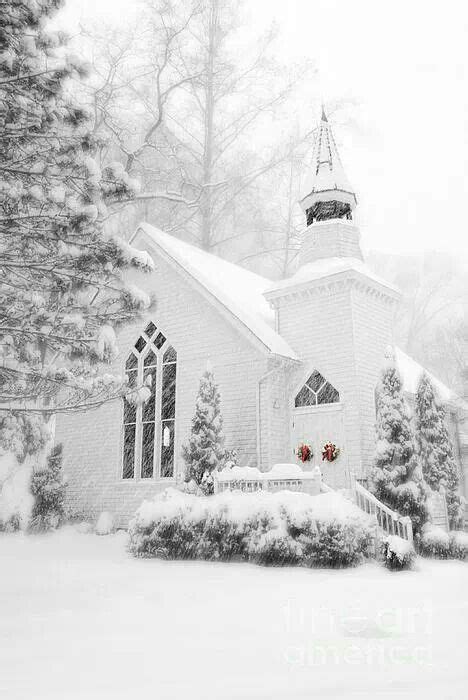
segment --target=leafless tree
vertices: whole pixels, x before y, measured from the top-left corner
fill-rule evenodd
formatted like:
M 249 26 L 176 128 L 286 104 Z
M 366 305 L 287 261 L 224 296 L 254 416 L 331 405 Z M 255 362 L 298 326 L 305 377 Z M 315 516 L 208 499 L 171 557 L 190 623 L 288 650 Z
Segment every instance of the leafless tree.
M 291 137 L 288 133 L 288 101 L 298 84 L 298 78 L 313 72 L 309 65 L 288 71 L 272 59 L 273 33 L 248 41 L 244 40 L 241 22 L 243 4 L 217 0 L 185 2 L 178 0 L 151 0 L 137 27 L 129 27 L 125 34 L 102 28 L 85 30 L 93 45 L 91 59 L 98 79 L 89 83 L 89 99 L 93 105 L 96 135 L 104 137 L 102 159 L 122 159 L 128 173 L 141 181 L 141 189 L 133 204 L 123 209 L 121 204 L 112 210 L 111 215 L 119 214 L 115 224 L 122 228 L 122 219 L 130 225 L 143 216 L 176 235 L 182 235 L 206 249 L 229 255 L 235 249 L 240 257 L 253 252 L 254 240 L 245 238 L 252 221 L 260 218 L 258 210 L 270 208 L 272 195 L 257 202 L 254 196 L 258 183 L 291 161 Z M 267 130 L 273 133 L 270 142 L 262 141 L 261 134 Z M 282 119 L 283 127 L 274 134 L 274 124 Z

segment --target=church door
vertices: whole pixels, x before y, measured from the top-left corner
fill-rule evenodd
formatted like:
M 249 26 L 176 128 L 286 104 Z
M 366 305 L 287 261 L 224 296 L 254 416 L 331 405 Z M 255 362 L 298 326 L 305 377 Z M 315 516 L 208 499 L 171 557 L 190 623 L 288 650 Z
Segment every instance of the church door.
M 345 486 L 345 471 L 346 455 L 344 447 L 343 411 L 341 405 L 337 404 L 332 405 L 294 408 L 292 410 L 292 458 L 305 470 L 311 470 L 318 465 L 322 471 L 323 481 L 332 488 L 340 488 Z M 341 451 L 340 455 L 334 462 L 322 461 L 322 448 L 329 441 L 333 442 Z M 312 456 L 310 461 L 303 463 L 297 455 L 298 446 L 305 443 L 312 449 Z

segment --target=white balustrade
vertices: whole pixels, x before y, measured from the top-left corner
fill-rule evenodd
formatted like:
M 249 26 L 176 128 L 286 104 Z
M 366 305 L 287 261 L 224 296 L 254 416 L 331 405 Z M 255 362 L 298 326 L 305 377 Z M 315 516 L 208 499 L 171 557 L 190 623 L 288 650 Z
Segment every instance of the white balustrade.
M 235 467 L 213 473 L 214 481 L 214 492 L 217 493 L 228 490 L 240 490 L 246 492 L 250 492 L 262 490 L 273 492 L 284 490 L 303 492 L 313 495 L 320 493 L 323 486 L 320 469 L 316 468 L 309 472 L 303 471 L 298 465 L 290 464 L 277 464 L 268 472 L 260 472 L 257 468 L 247 467 Z
M 388 507 L 380 501 L 370 492 L 357 481 L 353 480 L 353 489 L 355 501 L 359 508 L 370 515 L 374 515 L 379 526 L 387 535 L 397 535 L 406 540 L 412 543 L 413 539 L 412 522 L 408 516 L 402 516 Z

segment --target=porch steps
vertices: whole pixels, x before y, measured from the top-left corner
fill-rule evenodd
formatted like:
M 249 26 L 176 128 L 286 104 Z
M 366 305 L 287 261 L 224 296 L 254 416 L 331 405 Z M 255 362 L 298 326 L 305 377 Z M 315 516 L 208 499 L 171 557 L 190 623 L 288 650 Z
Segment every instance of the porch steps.
M 438 492 L 433 492 L 430 499 L 430 519 L 433 525 L 442 529 L 447 532 L 449 531 L 449 523 L 447 507 L 445 494 L 442 490 Z
M 411 519 L 407 516 L 402 516 L 385 505 L 355 479 L 354 478 L 351 489 L 352 499 L 361 510 L 370 515 L 374 515 L 381 536 L 396 535 L 410 542 L 413 542 L 413 535 Z

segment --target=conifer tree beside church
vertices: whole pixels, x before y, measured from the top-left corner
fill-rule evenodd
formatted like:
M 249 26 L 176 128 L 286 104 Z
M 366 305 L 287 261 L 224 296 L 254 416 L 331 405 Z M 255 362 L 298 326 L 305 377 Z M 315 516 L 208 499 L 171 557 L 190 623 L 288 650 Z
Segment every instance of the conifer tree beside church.
M 401 379 L 392 354 L 388 352 L 387 361 L 377 391 L 376 448 L 373 471 L 371 476 L 374 492 L 377 498 L 401 515 L 411 517 L 414 532 L 418 533 L 427 518 L 426 497 L 426 487 L 424 483 L 416 449 L 415 438 L 408 408 L 404 398 Z
M 85 76 L 83 66 L 66 54 L 66 39 L 61 33 L 47 30 L 47 22 L 63 4 L 62 0 L 11 0 L 1 3 L 0 46 L 0 439 L 4 448 L 12 450 L 21 458 L 40 449 L 45 439 L 43 416 L 58 411 L 96 405 L 118 393 L 121 381 L 107 374 L 103 376 L 96 371 L 96 363 L 112 359 L 115 352 L 115 327 L 132 319 L 149 304 L 148 296 L 122 280 L 122 270 L 133 267 L 147 271 L 153 267 L 149 257 L 118 239 L 104 236 L 103 225 L 107 205 L 132 196 L 133 184 L 125 175 L 121 166 L 114 164 L 100 171 L 94 157 L 97 145 L 92 135 L 88 114 L 69 95 L 69 85 Z
M 187 444 L 183 448 L 183 455 L 186 465 L 185 478 L 187 482 L 194 481 L 201 488 L 204 493 L 213 493 L 213 482 L 212 473 L 224 462 L 225 454 L 224 446 L 223 425 L 220 404 L 220 394 L 211 369 L 207 369 L 201 378 L 196 402 L 195 414 L 192 420 L 191 434 Z
M 421 377 L 418 385 L 415 404 L 416 434 L 418 449 L 424 478 L 431 489 L 438 491 L 441 487 L 445 490 L 450 526 L 455 529 L 461 525 L 463 513 L 463 502 L 458 493 L 459 477 L 457 466 L 454 458 L 452 445 L 445 419 L 445 409 L 437 396 L 434 386 L 425 372 Z

